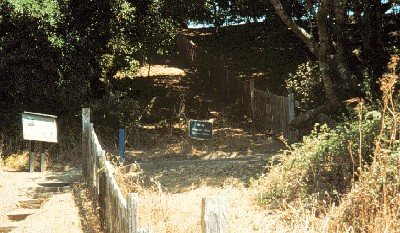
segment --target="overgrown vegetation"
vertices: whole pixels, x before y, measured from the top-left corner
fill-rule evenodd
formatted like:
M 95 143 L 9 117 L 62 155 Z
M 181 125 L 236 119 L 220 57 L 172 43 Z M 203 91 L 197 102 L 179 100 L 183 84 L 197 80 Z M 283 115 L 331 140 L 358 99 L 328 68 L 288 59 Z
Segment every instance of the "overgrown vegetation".
M 138 110 L 147 105 L 149 100 L 157 94 L 148 82 L 130 79 L 143 62 L 149 62 L 154 56 L 170 53 L 174 42 L 175 28 L 169 16 L 161 17 L 160 12 L 161 3 L 157 1 L 135 2 L 124 0 L 110 1 L 106 0 L 88 1 L 65 0 L 61 1 L 49 0 L 38 1 L 32 0 L 21 1 L 8 0 L 0 2 L 0 125 L 1 139 L 7 143 L 0 148 L 3 157 L 20 152 L 27 147 L 21 139 L 20 113 L 24 111 L 38 112 L 57 115 L 60 135 L 59 144 L 50 146 L 50 152 L 59 155 L 59 161 L 76 161 L 75 150 L 79 145 L 80 131 L 80 107 L 91 106 L 97 122 L 107 118 L 106 126 L 111 121 L 110 130 L 114 130 L 132 116 L 130 124 L 135 124 L 142 113 Z M 108 111 L 115 109 L 109 114 L 104 114 L 106 106 Z M 61 155 L 68 150 L 73 152 L 69 155 Z M 10 138 L 18 138 L 10 143 Z
M 320 75 L 318 64 L 312 61 L 307 61 L 307 62 L 300 64 L 297 68 L 295 72 L 288 74 L 288 78 L 285 80 L 286 88 L 289 93 L 294 93 L 296 101 L 299 101 L 299 112 L 303 113 L 304 112 L 309 109 L 312 109 L 321 105 L 327 100 L 324 96 L 324 91 L 322 83 L 321 74 Z
M 267 166 L 269 173 L 258 181 L 262 189 L 261 201 L 269 207 L 276 208 L 291 212 L 288 218 L 280 220 L 286 224 L 298 224 L 296 231 L 303 229 L 333 232 L 382 232 L 382 228 L 389 232 L 398 232 L 400 207 L 399 194 L 400 190 L 399 143 L 397 130 L 399 121 L 398 108 L 398 92 L 396 88 L 399 78 L 399 58 L 396 54 L 388 65 L 389 73 L 380 78 L 380 83 L 383 96 L 379 104 L 381 111 L 371 110 L 361 99 L 354 109 L 355 113 L 352 118 L 333 129 L 318 125 L 310 136 L 305 137 L 303 143 L 293 145 L 289 151 L 284 156 L 274 159 L 280 163 Z

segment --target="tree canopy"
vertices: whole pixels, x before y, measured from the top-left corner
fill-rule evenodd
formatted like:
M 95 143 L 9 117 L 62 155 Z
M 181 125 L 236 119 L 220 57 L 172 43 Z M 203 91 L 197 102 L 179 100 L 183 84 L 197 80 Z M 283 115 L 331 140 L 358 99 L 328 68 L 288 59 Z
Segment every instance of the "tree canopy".
M 128 76 L 137 68 L 139 63 L 145 58 L 166 52 L 174 41 L 174 27 L 171 18 L 161 15 L 160 1 L 98 0 L 25 0 L 21 1 L 13 0 L 5 0 L 0 2 L 0 85 L 1 107 L 0 114 L 4 116 L 12 115 L 17 116 L 22 110 L 43 111 L 55 114 L 67 114 L 71 109 L 79 109 L 81 105 L 103 95 L 108 81 L 118 72 Z
M 217 30 L 222 26 L 239 23 L 264 21 L 270 26 L 279 21 L 295 34 L 311 51 L 322 75 L 325 92 L 331 105 L 338 105 L 342 98 L 361 95 L 373 97 L 379 92 L 375 82 L 383 73 L 390 54 L 399 54 L 399 0 L 255 0 L 147 0 L 143 1 L 119 0 L 5 0 L 0 3 L 0 95 L 2 97 L 0 115 L 15 115 L 24 110 L 43 110 L 50 113 L 61 114 L 72 108 L 78 109 L 83 104 L 103 95 L 109 82 L 117 73 L 129 77 L 140 63 L 158 54 L 166 53 L 174 43 L 174 36 L 177 28 L 184 28 L 191 24 L 213 24 Z

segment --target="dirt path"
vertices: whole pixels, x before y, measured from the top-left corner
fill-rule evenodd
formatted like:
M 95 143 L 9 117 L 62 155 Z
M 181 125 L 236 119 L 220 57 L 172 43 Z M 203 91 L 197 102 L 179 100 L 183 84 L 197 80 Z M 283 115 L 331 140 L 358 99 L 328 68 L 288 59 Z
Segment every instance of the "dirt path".
M 228 232 L 246 233 L 259 232 L 268 232 L 275 227 L 274 214 L 259 205 L 261 189 L 255 184 L 258 177 L 266 172 L 265 167 L 272 157 L 286 147 L 283 142 L 258 126 L 254 125 L 239 106 L 232 104 L 224 104 L 215 86 L 203 80 L 192 70 L 178 63 L 170 62 L 166 64 L 158 64 L 151 69 L 150 78 L 154 80 L 154 85 L 165 88 L 165 96 L 158 96 L 149 107 L 149 113 L 140 126 L 134 129 L 126 129 L 126 141 L 127 147 L 125 164 L 136 164 L 119 169 L 123 172 L 118 182 L 125 192 L 139 192 L 139 226 L 150 227 L 154 232 L 189 233 L 201 232 L 201 224 L 202 198 L 208 196 L 219 196 L 227 198 L 228 210 Z M 209 141 L 202 141 L 189 138 L 186 125 L 188 119 L 213 120 L 213 139 Z M 162 72 L 164 68 L 179 70 L 175 74 Z
M 0 172 L 0 232 L 27 233 L 32 233 L 36 232 L 45 233 L 55 233 L 68 232 L 75 233 L 84 232 L 81 222 L 80 210 L 77 205 L 76 198 L 73 194 L 71 186 L 82 178 L 80 169 L 73 169 L 66 172 L 52 172 L 50 171 L 42 173 L 12 172 Z

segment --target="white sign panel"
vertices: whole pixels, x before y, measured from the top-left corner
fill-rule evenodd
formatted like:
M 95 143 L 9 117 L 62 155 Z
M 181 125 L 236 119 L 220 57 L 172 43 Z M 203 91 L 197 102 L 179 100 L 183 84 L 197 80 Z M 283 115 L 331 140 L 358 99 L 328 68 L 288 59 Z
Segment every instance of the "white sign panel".
M 27 112 L 22 113 L 23 135 L 23 139 L 28 140 L 48 142 L 57 142 L 57 133 L 56 116 L 44 114 Z

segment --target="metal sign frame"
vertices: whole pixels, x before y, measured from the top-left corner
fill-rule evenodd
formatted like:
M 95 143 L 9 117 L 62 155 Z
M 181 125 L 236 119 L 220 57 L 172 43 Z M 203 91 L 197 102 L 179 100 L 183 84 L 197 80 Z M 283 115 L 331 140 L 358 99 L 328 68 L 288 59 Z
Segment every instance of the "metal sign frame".
M 203 120 L 189 120 L 188 125 L 188 133 L 190 138 L 201 140 L 212 140 L 213 138 L 213 125 L 211 122 Z
M 26 140 L 49 142 L 58 143 L 57 126 L 56 120 L 57 116 L 45 114 L 28 112 L 22 113 L 23 135 L 23 139 Z
M 57 116 L 39 113 L 27 112 L 26 111 L 21 114 L 22 118 L 23 132 L 23 139 L 29 141 L 29 170 L 31 173 L 34 172 L 34 142 L 39 140 L 40 144 L 40 172 L 44 172 L 44 163 L 45 159 L 44 148 L 44 142 L 49 142 L 58 143 L 58 138 L 57 125 L 56 120 Z

